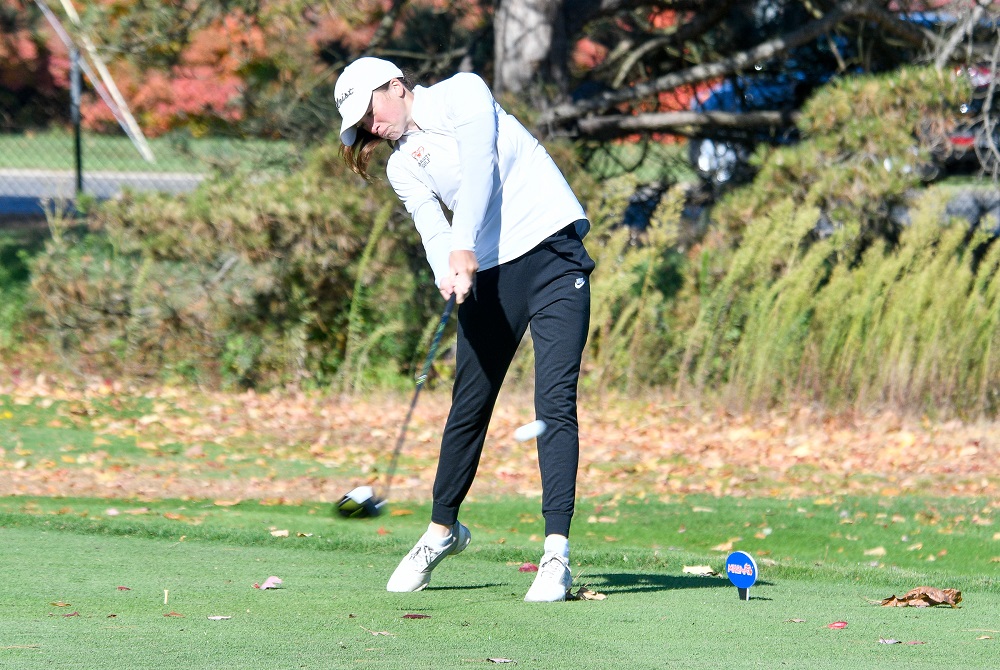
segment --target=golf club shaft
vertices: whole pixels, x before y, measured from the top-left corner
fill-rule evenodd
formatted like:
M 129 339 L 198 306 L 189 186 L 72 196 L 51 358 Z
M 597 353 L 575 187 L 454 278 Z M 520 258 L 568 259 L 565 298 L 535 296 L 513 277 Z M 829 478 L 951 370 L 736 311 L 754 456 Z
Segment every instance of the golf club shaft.
M 428 376 L 445 328 L 455 305 L 455 296 L 453 293 L 447 302 L 432 340 L 429 351 L 420 374 L 417 378 L 415 391 L 399 434 L 397 440 L 387 473 L 385 491 L 382 496 L 383 500 L 387 500 L 400 453 L 411 418 L 421 390 Z

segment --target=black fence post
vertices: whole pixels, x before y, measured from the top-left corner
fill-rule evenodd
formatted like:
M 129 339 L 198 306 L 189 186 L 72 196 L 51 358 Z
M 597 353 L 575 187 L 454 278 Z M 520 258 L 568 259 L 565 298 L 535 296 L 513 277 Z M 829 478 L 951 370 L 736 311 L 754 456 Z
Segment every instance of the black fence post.
M 83 192 L 83 172 L 80 104 L 81 98 L 81 71 L 79 57 L 79 51 L 75 48 L 71 48 L 71 117 L 74 129 L 74 146 L 76 181 L 75 191 L 78 196 Z

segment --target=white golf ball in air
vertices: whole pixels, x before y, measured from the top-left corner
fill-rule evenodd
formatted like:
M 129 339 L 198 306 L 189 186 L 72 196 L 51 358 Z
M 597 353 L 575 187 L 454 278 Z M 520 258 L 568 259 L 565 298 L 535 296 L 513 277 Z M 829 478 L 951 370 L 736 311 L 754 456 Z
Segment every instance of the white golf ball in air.
M 544 421 L 539 419 L 524 425 L 515 430 L 514 436 L 517 441 L 522 442 L 536 438 L 542 434 L 546 429 L 547 425 Z

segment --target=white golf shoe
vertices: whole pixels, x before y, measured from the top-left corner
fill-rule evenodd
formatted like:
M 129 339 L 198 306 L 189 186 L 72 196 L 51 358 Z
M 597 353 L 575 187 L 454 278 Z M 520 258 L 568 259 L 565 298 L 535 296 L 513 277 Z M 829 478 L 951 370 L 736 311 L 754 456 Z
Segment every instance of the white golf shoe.
M 388 581 L 386 589 L 390 592 L 413 592 L 422 590 L 429 584 L 432 571 L 445 557 L 460 554 L 471 542 L 471 534 L 468 528 L 460 523 L 456 523 L 452 530 L 451 542 L 443 547 L 436 547 L 425 542 L 423 536 L 402 560 Z
M 564 601 L 572 583 L 571 571 L 568 558 L 559 553 L 553 552 L 548 552 L 543 555 L 535 578 L 524 599 L 525 602 L 555 602 Z

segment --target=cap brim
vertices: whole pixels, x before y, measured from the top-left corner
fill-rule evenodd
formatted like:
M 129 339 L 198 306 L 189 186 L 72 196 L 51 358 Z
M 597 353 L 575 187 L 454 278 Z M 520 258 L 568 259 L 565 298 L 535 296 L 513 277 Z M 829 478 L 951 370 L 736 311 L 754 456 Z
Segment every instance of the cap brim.
M 342 127 L 340 134 L 340 138 L 342 143 L 346 146 L 352 146 L 356 140 L 357 136 L 357 129 L 353 125 Z

